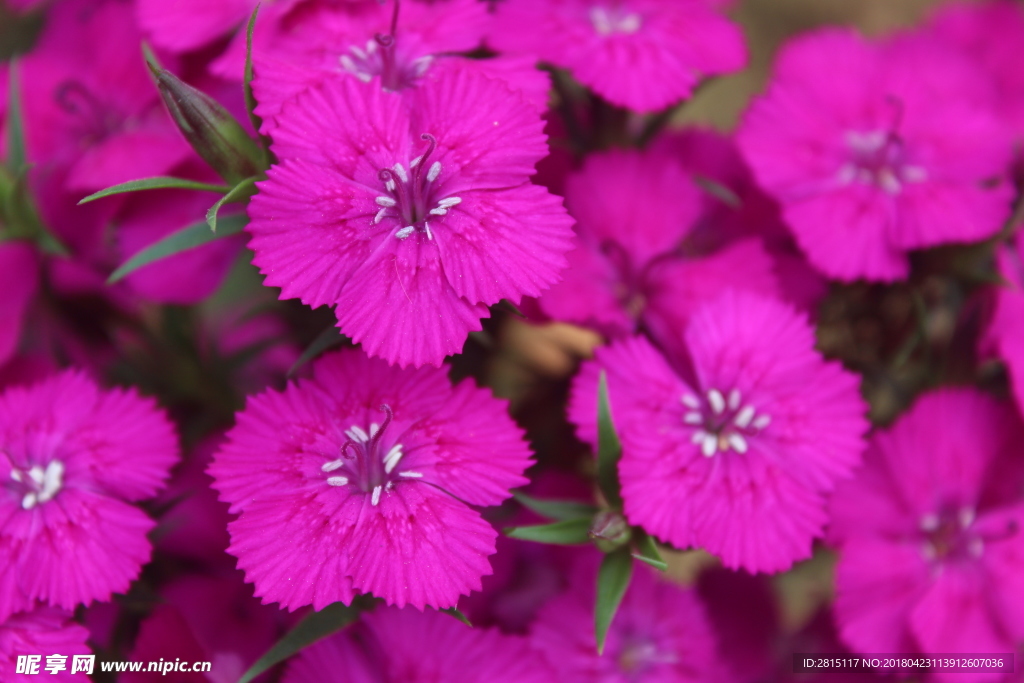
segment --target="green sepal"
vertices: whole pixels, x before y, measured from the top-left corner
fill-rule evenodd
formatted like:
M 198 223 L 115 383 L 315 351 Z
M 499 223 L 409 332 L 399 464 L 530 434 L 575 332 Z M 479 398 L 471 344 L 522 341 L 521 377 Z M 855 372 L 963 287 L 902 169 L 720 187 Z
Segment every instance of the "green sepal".
M 588 543 L 591 520 L 587 518 L 580 518 L 551 523 L 553 524 L 505 528 L 504 533 L 511 538 L 555 545 L 576 545 Z

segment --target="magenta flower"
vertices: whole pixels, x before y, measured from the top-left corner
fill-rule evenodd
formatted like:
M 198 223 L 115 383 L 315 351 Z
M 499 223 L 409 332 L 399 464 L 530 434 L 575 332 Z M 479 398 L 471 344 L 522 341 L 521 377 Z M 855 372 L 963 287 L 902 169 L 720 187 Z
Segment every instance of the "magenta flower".
M 1024 468 L 1020 446 L 1024 428 L 1011 410 L 973 389 L 949 389 L 926 394 L 889 429 L 875 435 L 865 456 L 865 466 L 854 480 L 840 485 L 833 496 L 831 534 L 840 546 L 835 608 L 841 636 L 854 650 L 865 652 L 1013 652 L 1024 637 L 1024 574 L 1019 570 L 1024 559 Z
M 171 424 L 153 402 L 130 390 L 102 390 L 81 372 L 67 371 L 30 386 L 11 388 L 0 394 L 0 521 L 0 563 L 6 568 L 0 575 L 0 620 L 38 601 L 67 609 L 96 600 L 108 600 L 113 592 L 125 592 L 151 554 L 147 535 L 154 523 L 131 503 L 151 497 L 160 489 L 177 457 L 176 437 Z
M 1012 149 L 1005 130 L 995 115 L 992 90 L 983 72 L 950 49 L 924 37 L 902 37 L 872 44 L 848 30 L 824 29 L 793 40 L 781 52 L 769 90 L 749 108 L 737 138 L 761 185 L 782 203 L 785 220 L 813 265 L 830 277 L 843 280 L 865 279 L 890 281 L 905 277 L 909 269 L 907 251 L 953 242 L 984 240 L 998 231 L 1010 208 L 1011 189 L 1006 178 Z
M 554 683 L 555 679 L 540 657 L 530 649 L 525 638 L 503 634 L 496 629 L 471 628 L 446 615 L 388 608 L 380 608 L 363 616 L 355 626 L 304 649 L 289 664 L 283 679 L 284 683 L 305 683 L 309 681 L 328 683 L 377 683 L 381 681 L 400 681 L 407 683 Z
M 89 655 L 91 651 L 86 643 L 89 637 L 89 631 L 72 620 L 73 616 L 70 612 L 50 607 L 39 607 L 31 611 L 19 613 L 0 621 L 0 671 L 5 681 L 22 680 L 31 680 L 30 674 L 16 675 L 18 656 L 38 656 L 36 676 L 45 676 L 45 680 L 61 683 L 73 683 L 84 678 L 80 673 L 72 673 L 74 655 Z M 66 669 L 51 672 L 46 669 L 47 655 L 61 654 L 67 658 L 59 663 Z
M 1008 371 L 1011 389 L 1019 410 L 1024 414 L 1024 233 L 1018 232 L 1009 244 L 1001 245 L 996 254 L 997 268 L 1005 283 L 994 289 L 991 317 L 981 343 L 982 351 L 992 353 L 1004 362 Z
M 499 51 L 530 54 L 568 70 L 581 82 L 612 103 L 642 112 L 660 110 L 689 96 L 704 76 L 735 71 L 745 66 L 746 54 L 740 29 L 719 14 L 707 0 L 509 0 L 498 5 L 497 18 L 488 42 Z
M 445 355 L 459 352 L 470 330 L 478 330 L 489 305 L 506 298 L 515 303 L 524 295 L 535 296 L 556 281 L 571 247 L 571 221 L 559 199 L 529 182 L 535 163 L 547 153 L 539 114 L 504 84 L 473 72 L 450 71 L 402 95 L 383 91 L 378 83 L 337 76 L 301 96 L 281 115 L 273 149 L 282 163 L 272 168 L 249 206 L 251 247 L 268 286 L 280 286 L 282 298 L 299 298 L 309 306 L 334 305 L 340 328 L 372 355 L 405 365 L 440 364 Z
M 0 365 L 4 364 L 17 350 L 22 329 L 22 323 L 36 294 L 39 282 L 39 259 L 33 246 L 24 241 L 8 241 L 0 245 L 0 290 L 4 293 L 0 300 Z
M 459 596 L 480 588 L 480 577 L 491 572 L 487 557 L 494 553 L 496 532 L 471 506 L 495 505 L 509 496 L 509 490 L 527 482 L 522 475 L 530 463 L 530 453 L 520 431 L 506 413 L 505 404 L 467 382 L 452 387 L 443 371 L 437 369 L 403 370 L 350 349 L 324 358 L 315 365 L 313 379 L 290 384 L 283 392 L 269 391 L 251 398 L 210 468 L 217 489 L 240 517 L 229 526 L 233 542 L 230 549 L 265 602 L 275 601 L 290 609 L 313 603 L 315 610 L 336 601 L 350 602 L 356 591 L 370 592 L 394 605 L 453 607 Z
M 162 0 L 137 0 L 135 4 L 139 25 L 151 43 L 157 47 L 176 53 L 188 52 L 205 46 L 243 26 L 256 5 L 258 0 L 220 0 L 213 2 L 202 0 L 176 0 L 169 2 Z M 268 4 L 294 4 L 294 0 L 271 0 Z
M 728 680 L 725 669 L 716 652 L 716 641 L 712 626 L 695 592 L 656 578 L 654 571 L 644 567 L 636 567 L 628 589 L 608 632 L 603 656 L 595 651 L 593 629 L 596 590 L 595 586 L 596 562 L 580 561 L 570 579 L 570 588 L 562 595 L 551 600 L 540 612 L 531 630 L 531 644 L 542 654 L 561 680 L 577 683 L 633 683 L 639 681 L 656 681 L 660 683 L 688 683 L 702 681 Z
M 696 311 L 668 359 L 643 338 L 628 339 L 597 350 L 596 359 L 585 364 L 573 387 L 568 414 L 584 440 L 596 443 L 596 400 L 599 371 L 606 371 L 613 418 L 622 438 L 623 453 L 619 468 L 625 514 L 630 521 L 677 548 L 699 546 L 720 557 L 726 566 L 756 572 L 782 570 L 810 554 L 812 539 L 820 535 L 825 521 L 824 496 L 858 464 L 867 426 L 855 376 L 815 353 L 813 331 L 806 319 L 786 304 L 751 293 L 730 290 Z M 681 357 L 683 343 L 689 359 Z
M 646 151 L 613 150 L 589 156 L 580 171 L 570 174 L 566 183 L 566 202 L 571 215 L 575 217 L 578 248 L 569 253 L 569 267 L 562 281 L 546 292 L 539 301 L 543 311 L 553 319 L 589 326 L 611 337 L 627 335 L 644 326 L 658 334 L 681 328 L 694 308 L 726 286 L 751 288 L 773 294 L 778 289 L 771 259 L 757 239 L 735 243 L 706 258 L 684 258 L 683 242 L 697 225 L 705 205 L 703 195 L 670 148 L 658 145 Z

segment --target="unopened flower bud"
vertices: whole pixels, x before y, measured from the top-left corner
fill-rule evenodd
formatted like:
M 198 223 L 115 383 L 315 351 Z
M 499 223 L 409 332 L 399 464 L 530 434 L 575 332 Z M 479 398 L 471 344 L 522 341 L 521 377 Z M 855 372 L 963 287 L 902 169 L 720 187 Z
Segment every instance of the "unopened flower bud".
M 631 527 L 621 513 L 612 510 L 608 510 L 595 515 L 588 534 L 602 552 L 612 552 L 629 542 L 632 534 Z

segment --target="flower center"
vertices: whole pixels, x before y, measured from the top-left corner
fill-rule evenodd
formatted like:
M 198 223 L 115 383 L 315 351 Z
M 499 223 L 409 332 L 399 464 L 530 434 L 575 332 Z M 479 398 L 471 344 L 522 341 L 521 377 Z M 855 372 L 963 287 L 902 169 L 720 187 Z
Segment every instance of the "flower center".
M 979 558 L 983 555 L 986 545 L 1011 538 L 1019 531 L 1015 522 L 1011 521 L 1003 531 L 981 530 L 975 526 L 976 510 L 970 506 L 957 507 L 953 505 L 945 505 L 937 511 L 922 516 L 919 522 L 920 531 L 924 541 L 923 552 L 927 559 L 939 562 L 952 561 L 967 561 Z
M 683 395 L 681 401 L 689 410 L 683 415 L 683 423 L 697 427 L 692 438 L 692 443 L 700 445 L 702 453 L 705 457 L 711 457 L 720 451 L 724 452 L 731 449 L 743 455 L 748 449 L 748 439 L 766 428 L 772 420 L 768 414 L 758 413 L 754 406 L 743 403 L 741 391 L 734 388 L 726 394 L 715 388 L 708 390 L 703 400 L 697 396 L 690 394 Z
M 339 60 L 341 68 L 365 82 L 369 82 L 375 77 L 380 77 L 382 86 L 385 90 L 394 91 L 412 87 L 429 68 L 433 60 L 433 56 L 427 55 L 412 59 L 404 59 L 397 50 L 394 37 L 386 35 L 369 40 L 364 47 L 354 45 L 349 47 L 348 52 L 340 55 Z
M 21 505 L 23 509 L 30 510 L 38 504 L 48 502 L 61 490 L 63 482 L 64 464 L 58 460 L 51 460 L 44 469 L 41 465 L 35 465 L 26 470 L 14 468 L 11 471 L 11 478 L 15 484 L 16 490 L 21 499 Z
M 374 199 L 379 209 L 373 220 L 373 224 L 378 224 L 385 218 L 394 218 L 402 227 L 394 234 L 397 239 L 405 239 L 416 232 L 423 232 L 429 240 L 433 239 L 430 222 L 441 218 L 462 201 L 459 196 L 438 198 L 435 183 L 444 169 L 439 161 L 429 162 L 429 158 L 436 146 L 436 139 L 431 134 L 424 134 L 420 137 L 429 143 L 425 152 L 411 161 L 408 170 L 399 162 L 387 169 L 382 169 L 378 174 L 386 192 Z
M 76 80 L 68 80 L 61 83 L 54 92 L 54 98 L 58 107 L 73 117 L 75 122 L 71 127 L 76 133 L 88 142 L 99 142 L 120 128 L 123 123 L 122 118 L 113 109 L 98 98 L 84 85 Z
M 848 131 L 845 136 L 845 142 L 850 160 L 841 167 L 838 173 L 839 181 L 844 185 L 855 182 L 877 186 L 889 194 L 899 194 L 906 183 L 921 182 L 927 179 L 927 172 L 922 167 L 909 164 L 903 142 L 895 132 L 887 130 L 873 130 L 869 131 Z
M 642 19 L 640 15 L 634 12 L 628 12 L 619 7 L 613 7 L 595 6 L 590 9 L 589 16 L 591 23 L 598 34 L 607 36 L 615 33 L 619 33 L 628 35 L 637 32 L 642 26 Z
M 385 432 L 394 417 L 391 408 L 385 404 L 380 407 L 386 414 L 383 424 L 371 423 L 366 430 L 361 425 L 352 425 L 345 433 L 347 439 L 340 448 L 340 458 L 323 463 L 320 470 L 327 475 L 326 484 L 335 487 L 355 486 L 364 493 L 371 493 L 371 503 L 375 506 L 379 503 L 382 492 L 390 490 L 398 478 L 413 479 L 421 478 L 423 473 L 407 470 L 395 473 L 395 469 L 404 456 L 402 443 L 387 442 Z

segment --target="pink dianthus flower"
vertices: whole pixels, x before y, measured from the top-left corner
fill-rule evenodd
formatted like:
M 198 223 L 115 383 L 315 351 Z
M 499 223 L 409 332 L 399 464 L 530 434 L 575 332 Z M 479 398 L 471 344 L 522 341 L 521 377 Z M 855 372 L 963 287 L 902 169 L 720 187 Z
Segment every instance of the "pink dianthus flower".
M 509 496 L 510 489 L 527 483 L 523 475 L 531 455 L 520 430 L 506 413 L 505 404 L 467 382 L 452 387 L 443 371 L 434 368 L 400 369 L 350 348 L 315 363 L 313 379 L 291 383 L 283 392 L 269 391 L 251 398 L 209 470 L 222 497 L 240 517 L 230 525 L 233 553 L 265 602 L 277 601 L 290 610 L 311 603 L 316 610 L 336 601 L 350 602 L 357 591 L 370 592 L 394 605 L 453 607 L 460 596 L 480 588 L 480 578 L 491 571 L 487 557 L 494 553 L 496 532 L 471 506 L 495 505 Z
M 525 638 L 501 633 L 494 628 L 471 628 L 446 615 L 434 612 L 422 613 L 407 609 L 381 608 L 362 617 L 357 625 L 302 650 L 289 664 L 283 679 L 284 683 L 306 683 L 311 680 L 326 683 L 378 683 L 382 681 L 400 681 L 406 683 L 552 683 L 556 680 L 541 658 L 530 649 Z
M 445 355 L 460 352 L 469 331 L 481 329 L 480 319 L 488 315 L 487 306 L 506 298 L 517 304 L 523 295 L 535 296 L 557 280 L 571 246 L 572 222 L 558 198 L 528 181 L 535 165 L 547 152 L 539 114 L 503 83 L 474 72 L 449 71 L 403 95 L 383 91 L 378 83 L 336 76 L 298 97 L 280 118 L 273 149 L 281 162 L 271 169 L 249 206 L 251 247 L 268 286 L 281 286 L 281 298 L 299 298 L 310 306 L 334 305 L 340 328 L 372 355 L 403 365 L 440 364 Z
M 797 38 L 782 49 L 768 91 L 752 104 L 738 133 L 738 141 L 762 186 L 782 204 L 784 218 L 813 265 L 831 278 L 891 281 L 905 277 L 909 270 L 908 251 L 946 243 L 982 240 L 996 233 L 1009 212 L 1012 189 L 1007 181 L 1012 148 L 1006 129 L 995 114 L 992 89 L 983 72 L 952 49 L 924 36 L 903 36 L 872 44 L 848 29 L 824 29 Z
M 39 676 L 45 676 L 44 680 L 67 683 L 82 680 L 83 676 L 72 673 L 74 655 L 87 655 L 91 652 L 86 642 L 89 637 L 89 630 L 73 621 L 71 612 L 51 607 L 39 607 L 31 611 L 19 613 L 0 621 L 0 672 L 4 681 L 24 680 L 29 681 Z M 35 676 L 28 674 L 16 675 L 18 656 L 39 656 Z M 66 668 L 50 672 L 46 668 L 48 655 L 61 655 L 67 659 L 54 662 Z
M 155 524 L 133 503 L 153 496 L 160 489 L 177 457 L 177 443 L 173 427 L 155 403 L 131 390 L 102 390 L 81 372 L 67 371 L 30 386 L 9 388 L 0 397 L 0 513 L 0 620 L 38 601 L 67 609 L 96 600 L 108 600 L 113 592 L 124 592 L 149 558 L 151 547 L 146 535 Z
M 857 652 L 1013 652 L 1024 637 L 1024 464 L 1021 445 L 1024 429 L 1011 409 L 973 389 L 945 389 L 922 396 L 892 427 L 875 435 L 865 455 L 865 464 L 854 480 L 839 485 L 833 497 L 831 535 L 840 546 L 835 609 L 842 639 Z M 963 673 L 953 673 L 949 680 L 961 680 Z
M 595 360 L 586 363 L 574 383 L 568 414 L 584 441 L 596 442 L 597 387 L 600 370 L 606 371 L 612 414 L 624 447 L 619 467 L 626 518 L 677 548 L 699 546 L 720 557 L 727 567 L 752 571 L 779 571 L 810 555 L 812 539 L 820 535 L 826 519 L 824 496 L 859 463 L 866 425 L 864 404 L 857 392 L 857 377 L 815 353 L 813 328 L 790 305 L 752 293 L 730 290 L 697 310 L 667 359 L 642 337 L 631 338 L 597 350 Z
M 689 96 L 704 76 L 739 70 L 747 59 L 740 29 L 718 13 L 707 0 L 507 0 L 498 5 L 497 16 L 489 43 L 501 52 L 525 53 L 569 70 L 577 79 L 613 104 L 643 112 L 660 110 Z

